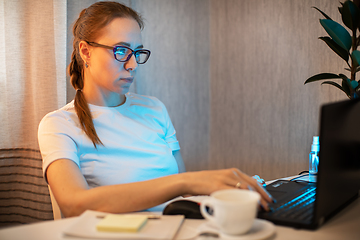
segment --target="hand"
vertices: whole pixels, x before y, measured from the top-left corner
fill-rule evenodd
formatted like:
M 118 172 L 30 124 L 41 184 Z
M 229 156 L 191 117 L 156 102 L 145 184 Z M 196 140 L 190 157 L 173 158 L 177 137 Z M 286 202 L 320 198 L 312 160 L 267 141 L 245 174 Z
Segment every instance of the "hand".
M 234 168 L 230 168 L 232 169 L 215 170 L 183 173 L 186 183 L 185 194 L 196 195 L 209 195 L 213 192 L 223 189 L 231 189 L 235 188 L 253 190 L 251 191 L 256 191 L 260 194 L 261 198 L 260 202 L 262 207 L 266 210 L 269 211 L 268 203 L 272 202 L 273 200 L 271 196 L 261 185 L 257 180 L 240 171 L 241 170 Z
M 266 186 L 266 184 L 263 178 L 262 180 L 258 175 L 253 175 L 255 176 L 251 176 L 258 181 L 262 186 Z
M 246 179 L 246 183 L 244 185 L 241 181 L 239 182 L 240 184 L 239 188 L 244 189 L 248 189 L 252 191 L 256 191 L 261 194 L 261 198 L 260 202 L 262 207 L 267 211 L 269 211 L 270 210 L 268 204 L 269 203 L 274 202 L 274 200 L 272 197 L 263 187 L 264 180 L 259 177 L 256 175 L 259 178 L 252 177 L 249 176 L 237 169 L 235 170 L 238 170 L 237 175 L 240 171 L 240 174 Z M 258 178 L 259 179 L 261 180 L 259 182 Z

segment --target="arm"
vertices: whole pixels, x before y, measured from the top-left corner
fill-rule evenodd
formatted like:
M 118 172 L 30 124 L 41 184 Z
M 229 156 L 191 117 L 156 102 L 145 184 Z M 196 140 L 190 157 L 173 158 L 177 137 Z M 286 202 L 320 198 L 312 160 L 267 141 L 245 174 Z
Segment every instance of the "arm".
M 61 159 L 51 163 L 47 170 L 47 178 L 50 186 L 63 214 L 67 217 L 79 215 L 87 209 L 115 213 L 119 213 L 137 211 L 149 208 L 158 205 L 178 196 L 189 194 L 192 195 L 207 195 L 217 190 L 229 188 L 234 188 L 237 182 L 242 181 L 241 187 L 246 188 L 250 186 L 262 195 L 262 204 L 267 209 L 267 202 L 271 202 L 271 197 L 257 184 L 256 180 L 243 173 L 237 169 L 230 169 L 209 171 L 191 172 L 176 174 L 151 180 L 126 184 L 103 186 L 90 189 L 80 170 L 76 164 L 70 160 L 65 159 Z
M 178 151 L 173 151 L 173 155 L 177 162 L 178 167 L 179 171 L 179 173 L 186 172 L 185 164 L 184 164 L 182 156 L 180 152 L 180 150 L 176 150 Z
M 78 166 L 73 161 L 66 159 L 61 159 L 51 163 L 47 170 L 47 176 L 48 182 L 63 214 L 66 217 L 79 215 L 87 209 L 108 212 L 119 213 L 143 210 L 160 204 L 169 200 L 179 195 L 178 193 L 184 188 L 182 178 L 175 175 L 170 176 L 147 181 L 125 184 L 103 186 L 90 189 Z

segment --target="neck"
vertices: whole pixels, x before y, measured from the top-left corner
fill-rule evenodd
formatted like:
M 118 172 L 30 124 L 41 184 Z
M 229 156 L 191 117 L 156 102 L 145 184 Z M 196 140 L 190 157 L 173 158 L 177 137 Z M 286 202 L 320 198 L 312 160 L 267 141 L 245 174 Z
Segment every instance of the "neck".
M 90 90 L 92 89 L 86 89 L 85 86 L 83 90 L 82 90 L 87 102 L 91 104 L 99 106 L 114 107 L 124 104 L 126 99 L 125 94 L 112 92 L 105 92 Z

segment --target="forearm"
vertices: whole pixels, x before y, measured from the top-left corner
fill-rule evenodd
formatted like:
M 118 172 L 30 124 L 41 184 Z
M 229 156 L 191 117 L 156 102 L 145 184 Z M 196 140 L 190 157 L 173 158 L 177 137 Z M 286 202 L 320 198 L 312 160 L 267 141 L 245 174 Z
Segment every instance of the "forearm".
M 69 198 L 62 198 L 63 207 L 62 208 L 63 213 L 66 217 L 79 215 L 87 209 L 106 212 L 117 213 L 132 212 L 146 209 L 163 203 L 185 193 L 185 182 L 183 177 L 180 173 L 176 175 L 172 175 L 147 181 L 125 184 L 113 185 L 97 187 L 92 189 L 88 189 L 74 190 Z
M 62 212 L 66 217 L 79 215 L 87 209 L 115 213 L 120 213 L 137 211 L 146 209 L 158 205 L 178 196 L 187 195 L 208 195 L 215 191 L 222 189 L 233 188 L 241 181 L 241 188 L 246 188 L 251 187 L 262 194 L 262 204 L 267 207 L 266 202 L 271 202 L 271 197 L 257 184 L 256 180 L 234 168 L 230 169 L 182 173 L 154 179 L 146 181 L 114 185 L 102 186 L 89 189 L 87 182 L 76 164 L 70 160 L 62 159 L 54 162 L 47 168 L 47 177 L 49 184 Z

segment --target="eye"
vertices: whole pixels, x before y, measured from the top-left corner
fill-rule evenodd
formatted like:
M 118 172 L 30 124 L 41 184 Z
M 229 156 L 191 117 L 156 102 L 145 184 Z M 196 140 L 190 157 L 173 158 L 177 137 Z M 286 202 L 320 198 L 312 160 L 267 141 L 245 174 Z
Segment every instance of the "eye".
M 128 49 L 121 47 L 117 47 L 115 51 L 115 54 L 123 55 L 127 55 L 126 54 L 128 50 Z

